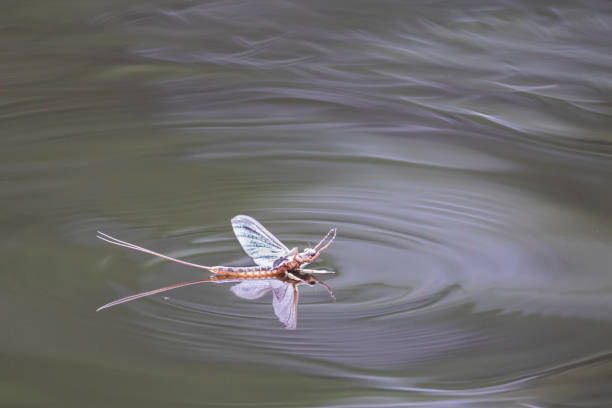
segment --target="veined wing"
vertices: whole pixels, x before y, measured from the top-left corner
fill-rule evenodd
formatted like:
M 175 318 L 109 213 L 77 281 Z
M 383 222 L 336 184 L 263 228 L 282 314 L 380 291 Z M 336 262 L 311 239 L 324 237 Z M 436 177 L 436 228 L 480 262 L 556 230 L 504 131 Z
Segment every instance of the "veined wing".
M 244 250 L 258 265 L 266 267 L 272 267 L 275 260 L 284 256 L 290 252 L 289 249 L 256 220 L 251 217 L 244 215 L 237 215 L 231 221 L 234 232 L 237 238 Z
M 273 289 L 272 280 L 247 280 L 231 287 L 230 290 L 237 296 L 246 299 L 257 299 L 263 296 L 268 292 Z
M 298 292 L 297 285 L 292 284 L 279 281 L 280 285 L 276 285 L 273 289 L 273 306 L 275 313 L 281 322 L 285 325 L 287 329 L 293 330 L 296 329 L 297 323 L 297 314 Z
M 275 279 L 267 280 L 252 280 L 244 281 L 231 287 L 230 290 L 239 297 L 247 299 L 259 299 L 271 290 L 273 294 L 273 306 L 275 313 L 281 322 L 285 325 L 287 329 L 295 329 L 297 324 L 297 305 L 298 297 L 297 286 Z

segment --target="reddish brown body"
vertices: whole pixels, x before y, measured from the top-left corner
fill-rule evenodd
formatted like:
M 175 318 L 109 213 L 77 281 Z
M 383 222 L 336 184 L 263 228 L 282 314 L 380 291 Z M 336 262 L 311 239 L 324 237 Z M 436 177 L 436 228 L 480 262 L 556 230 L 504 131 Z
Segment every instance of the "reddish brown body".
M 304 259 L 297 254 L 291 257 L 290 260 L 284 262 L 275 267 L 256 266 L 246 267 L 217 266 L 209 267 L 203 266 L 206 269 L 216 274 L 210 280 L 246 279 L 264 279 L 275 278 L 283 280 L 287 277 L 287 272 L 289 272 L 294 276 L 304 275 L 300 270 L 303 263 L 310 262 L 313 258 L 312 256 Z M 290 277 L 288 280 L 292 280 Z
M 310 274 L 302 272 L 300 268 L 303 261 L 294 258 L 294 259 L 275 268 L 257 266 L 247 267 L 235 267 L 221 266 L 207 267 L 207 269 L 216 274 L 209 279 L 212 281 L 240 280 L 273 279 L 278 279 L 287 282 L 298 282 L 295 277 L 306 282 L 310 283 Z M 289 277 L 289 273 L 294 277 Z
M 277 278 L 285 274 L 285 271 L 280 268 L 273 269 L 273 268 L 257 266 L 249 267 L 236 267 L 217 266 L 209 268 L 210 271 L 216 274 L 209 279 L 219 281 L 223 280 L 236 279 L 244 280 L 253 279 L 262 279 Z

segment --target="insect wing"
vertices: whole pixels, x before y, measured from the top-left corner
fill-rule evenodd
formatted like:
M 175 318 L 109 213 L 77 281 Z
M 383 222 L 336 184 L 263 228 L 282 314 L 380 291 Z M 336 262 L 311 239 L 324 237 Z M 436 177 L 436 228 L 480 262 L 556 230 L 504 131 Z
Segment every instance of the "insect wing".
M 293 330 L 296 329 L 297 323 L 297 314 L 298 292 L 297 285 L 282 282 L 278 282 L 281 284 L 275 286 L 273 290 L 273 306 L 275 313 L 281 322 L 285 325 L 287 329 Z
M 237 296 L 246 299 L 257 299 L 263 296 L 268 292 L 273 289 L 272 285 L 271 280 L 248 280 L 240 283 L 231 287 L 230 290 Z
M 238 240 L 246 253 L 259 265 L 265 267 L 269 267 L 273 266 L 275 260 L 284 256 L 291 251 L 256 220 L 251 217 L 244 215 L 237 215 L 231 221 L 234 232 Z

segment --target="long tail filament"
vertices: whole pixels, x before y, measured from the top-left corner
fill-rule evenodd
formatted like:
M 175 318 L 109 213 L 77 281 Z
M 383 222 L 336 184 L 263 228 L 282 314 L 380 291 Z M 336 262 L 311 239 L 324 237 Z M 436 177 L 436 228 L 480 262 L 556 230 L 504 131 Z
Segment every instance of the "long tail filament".
M 211 272 L 216 273 L 215 269 L 214 267 L 197 264 L 185 261 L 161 254 L 145 248 L 123 241 L 99 231 L 98 232 L 97 238 L 109 243 L 120 246 L 135 250 L 146 253 L 168 260 L 182 264 L 202 269 L 205 269 Z

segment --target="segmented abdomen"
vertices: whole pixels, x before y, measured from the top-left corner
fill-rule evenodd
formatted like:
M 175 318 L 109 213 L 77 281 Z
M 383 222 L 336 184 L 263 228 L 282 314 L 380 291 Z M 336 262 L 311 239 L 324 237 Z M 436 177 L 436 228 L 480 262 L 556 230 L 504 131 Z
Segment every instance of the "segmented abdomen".
M 269 267 L 262 267 L 258 266 L 248 267 L 232 267 L 218 266 L 213 268 L 217 279 L 259 279 L 274 278 L 279 276 L 280 272 Z

